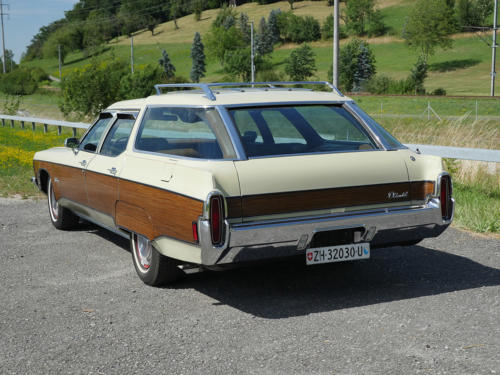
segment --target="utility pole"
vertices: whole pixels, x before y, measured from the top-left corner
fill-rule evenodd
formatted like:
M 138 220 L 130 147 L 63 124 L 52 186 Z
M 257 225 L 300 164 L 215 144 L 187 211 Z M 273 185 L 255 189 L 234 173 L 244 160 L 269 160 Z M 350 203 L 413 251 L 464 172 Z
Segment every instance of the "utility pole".
M 133 75 L 134 71 L 134 55 L 133 51 L 134 53 L 133 40 L 133 36 L 131 36 L 131 72 Z
M 5 45 L 4 29 L 3 16 L 4 16 L 3 7 L 5 4 L 0 0 L 0 15 L 1 23 L 2 35 L 2 39 L 3 59 L 3 74 L 7 73 L 6 72 L 6 64 Z
M 61 54 L 61 46 L 59 43 L 58 47 L 58 51 L 59 67 L 59 78 L 61 81 L 62 77 L 62 71 Z
M 251 81 L 252 83 L 255 82 L 255 74 L 254 55 L 254 23 L 252 20 L 251 25 Z
M 496 61 L 496 51 L 497 45 L 496 41 L 497 23 L 498 0 L 495 0 L 494 7 L 493 33 L 492 54 L 492 60 L 491 81 L 491 96 L 495 96 L 495 79 L 496 73 L 495 69 Z
M 333 22 L 334 26 L 333 35 L 333 76 L 332 80 L 335 87 L 338 87 L 338 69 L 339 47 L 339 0 L 334 0 L 334 11 Z

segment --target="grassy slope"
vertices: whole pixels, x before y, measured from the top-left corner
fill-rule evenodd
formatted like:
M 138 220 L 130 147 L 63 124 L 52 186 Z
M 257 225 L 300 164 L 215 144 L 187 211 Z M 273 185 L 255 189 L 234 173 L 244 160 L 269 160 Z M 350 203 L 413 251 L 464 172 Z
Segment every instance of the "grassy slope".
M 445 51 L 440 50 L 430 59 L 431 71 L 425 85 L 429 91 L 442 86 L 449 94 L 462 95 L 489 95 L 491 49 L 475 35 L 457 35 L 452 49 Z M 168 22 L 158 26 L 153 37 L 149 31 L 138 32 L 134 37 L 135 54 L 135 65 L 141 65 L 149 63 L 156 64 L 163 48 L 167 51 L 177 69 L 177 74 L 188 78 L 191 64 L 189 56 L 193 34 L 198 31 L 203 35 L 207 33 L 213 20 L 217 14 L 217 10 L 204 11 L 201 22 L 195 22 L 192 15 L 178 19 L 180 30 L 175 30 L 173 22 Z M 417 53 L 407 48 L 400 38 L 404 20 L 412 4 L 411 0 L 381 0 L 376 3 L 384 16 L 384 22 L 388 25 L 390 35 L 369 40 L 376 56 L 378 72 L 398 79 L 406 77 L 417 58 Z M 321 41 L 312 43 L 316 57 L 318 79 L 326 79 L 332 58 L 331 41 Z M 289 10 L 288 2 L 283 1 L 274 4 L 262 5 L 251 3 L 238 7 L 238 12 L 246 12 L 256 24 L 262 16 L 267 16 L 272 9 Z M 301 1 L 296 3 L 295 15 L 311 15 L 321 21 L 333 10 L 324 2 Z M 120 37 L 107 45 L 107 50 L 101 57 L 110 58 L 112 54 L 127 61 L 130 57 L 130 38 Z M 77 67 L 87 64 L 89 60 L 79 52 L 68 55 L 63 70 L 63 74 Z M 273 54 L 272 60 L 278 70 L 283 70 L 285 61 L 294 45 L 280 46 Z M 205 81 L 218 81 L 224 76 L 218 63 L 209 59 Z M 58 67 L 56 58 L 32 61 L 26 65 L 37 65 L 56 76 Z

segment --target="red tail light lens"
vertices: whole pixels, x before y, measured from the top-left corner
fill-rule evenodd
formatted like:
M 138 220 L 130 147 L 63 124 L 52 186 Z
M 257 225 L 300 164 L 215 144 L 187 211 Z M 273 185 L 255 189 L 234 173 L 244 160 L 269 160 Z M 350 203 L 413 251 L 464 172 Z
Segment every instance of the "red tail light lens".
M 452 193 L 451 189 L 452 189 L 450 176 L 446 175 L 441 177 L 440 187 L 440 191 L 441 211 L 443 220 L 450 220 L 452 212 L 452 208 L 451 197 Z
M 197 222 L 192 222 L 192 230 L 193 238 L 196 243 L 199 242 L 198 233 L 198 227 Z
M 221 196 L 214 196 L 210 198 L 210 223 L 212 242 L 215 245 L 219 245 L 223 240 L 223 221 L 224 217 L 223 208 L 223 202 Z

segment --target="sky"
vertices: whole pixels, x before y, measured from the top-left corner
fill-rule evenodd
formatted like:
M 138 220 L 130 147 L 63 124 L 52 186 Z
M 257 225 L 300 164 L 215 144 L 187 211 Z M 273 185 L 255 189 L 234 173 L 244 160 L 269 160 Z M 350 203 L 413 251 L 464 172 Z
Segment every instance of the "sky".
M 4 6 L 4 13 L 9 15 L 4 17 L 5 41 L 5 48 L 13 51 L 15 61 L 19 62 L 22 53 L 25 51 L 33 36 L 38 33 L 40 27 L 47 25 L 53 21 L 64 17 L 64 11 L 71 10 L 73 6 L 79 0 L 0 0 L 9 6 Z

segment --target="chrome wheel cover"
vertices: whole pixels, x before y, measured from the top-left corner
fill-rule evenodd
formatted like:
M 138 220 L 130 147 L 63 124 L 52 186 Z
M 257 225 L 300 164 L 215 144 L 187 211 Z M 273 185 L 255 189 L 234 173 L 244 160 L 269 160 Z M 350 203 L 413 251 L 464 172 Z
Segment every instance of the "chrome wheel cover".
M 152 246 L 150 241 L 145 237 L 141 235 L 134 234 L 134 240 L 133 238 L 134 248 L 134 255 L 137 261 L 137 263 L 142 272 L 147 272 L 151 265 L 152 253 Z
M 50 181 L 49 184 L 49 192 L 48 196 L 49 204 L 49 210 L 51 217 L 54 222 L 58 220 L 58 203 L 55 197 L 54 191 L 52 185 L 52 181 Z

